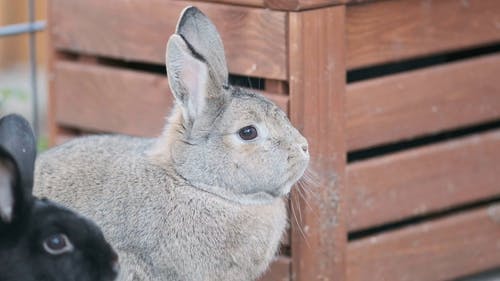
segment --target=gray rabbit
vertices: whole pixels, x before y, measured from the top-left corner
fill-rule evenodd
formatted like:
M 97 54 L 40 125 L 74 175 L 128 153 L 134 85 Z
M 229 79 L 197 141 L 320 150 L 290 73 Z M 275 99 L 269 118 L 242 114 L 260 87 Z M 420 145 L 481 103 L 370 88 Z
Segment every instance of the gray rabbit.
M 155 139 L 148 139 L 123 136 L 94 136 L 77 139 L 44 153 L 37 161 L 35 180 L 36 192 L 53 198 L 75 209 L 96 221 L 120 255 L 122 270 L 118 280 L 198 281 L 213 280 L 239 281 L 256 280 L 267 268 L 275 254 L 287 223 L 285 203 L 283 199 L 289 192 L 292 186 L 303 174 L 309 162 L 307 141 L 290 123 L 284 112 L 261 95 L 228 85 L 228 72 L 222 42 L 215 27 L 205 15 L 195 7 L 188 7 L 182 13 L 175 32 L 168 41 L 166 56 L 169 83 L 175 98 L 175 105 L 162 135 Z

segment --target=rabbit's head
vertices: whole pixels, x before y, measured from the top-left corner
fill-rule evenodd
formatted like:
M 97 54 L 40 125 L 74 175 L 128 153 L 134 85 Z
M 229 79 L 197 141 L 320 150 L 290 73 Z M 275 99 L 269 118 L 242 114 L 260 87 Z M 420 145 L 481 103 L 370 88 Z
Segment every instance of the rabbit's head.
M 240 203 L 267 203 L 288 193 L 291 187 L 302 175 L 308 164 L 309 158 L 307 141 L 291 124 L 284 112 L 273 103 L 258 93 L 228 85 L 228 72 L 222 42 L 215 27 L 205 15 L 195 7 L 188 7 L 183 12 L 177 25 L 176 32 L 170 38 L 167 45 L 166 60 L 167 72 L 171 90 L 174 95 L 176 104 L 163 135 L 159 140 L 152 152 L 153 157 L 160 163 L 172 165 L 178 174 L 194 186 Z
M 39 199 L 32 196 L 34 163 L 36 152 L 34 137 L 28 122 L 18 115 L 10 115 L 0 119 L 0 280 L 5 281 L 21 280 L 26 281 L 102 281 L 114 280 L 117 274 L 117 256 L 110 245 L 106 242 L 100 229 L 91 221 L 57 204 L 46 199 Z

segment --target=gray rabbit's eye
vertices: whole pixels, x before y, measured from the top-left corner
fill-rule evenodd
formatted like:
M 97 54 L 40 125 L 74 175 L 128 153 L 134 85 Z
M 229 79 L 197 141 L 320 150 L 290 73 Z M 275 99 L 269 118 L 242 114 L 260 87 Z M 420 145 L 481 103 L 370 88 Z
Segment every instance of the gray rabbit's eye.
M 59 255 L 68 252 L 72 251 L 74 249 L 72 244 L 68 238 L 65 234 L 59 233 L 60 234 L 55 234 L 50 236 L 44 240 L 43 245 L 44 249 L 50 254 L 55 255 Z
M 248 141 L 251 140 L 255 139 L 258 135 L 257 130 L 254 126 L 248 126 L 241 128 L 238 133 L 241 139 Z

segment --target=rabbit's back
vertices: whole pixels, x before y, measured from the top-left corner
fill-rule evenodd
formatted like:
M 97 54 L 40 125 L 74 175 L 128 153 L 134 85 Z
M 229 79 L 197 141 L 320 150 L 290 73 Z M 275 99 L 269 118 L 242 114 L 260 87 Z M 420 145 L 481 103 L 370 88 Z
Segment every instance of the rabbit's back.
M 96 221 L 119 253 L 127 280 L 251 280 L 263 271 L 273 256 L 286 223 L 286 214 L 283 201 L 279 198 L 272 204 L 257 206 L 236 204 L 187 185 L 166 169 L 149 162 L 147 151 L 155 140 L 120 136 L 99 136 L 82 138 L 52 149 L 39 157 L 35 174 L 36 192 L 44 196 L 49 196 L 77 210 Z M 132 278 L 132 273 L 138 276 Z
M 151 227 L 149 209 L 157 208 L 163 193 L 156 192 L 159 186 L 165 187 L 167 178 L 163 170 L 156 167 L 145 164 L 144 152 L 152 140 L 121 136 L 94 136 L 81 138 L 47 151 L 39 156 L 36 163 L 35 176 L 35 192 L 41 196 L 47 196 L 75 209 L 97 221 L 111 240 L 112 244 L 119 246 L 131 236 L 140 237 L 150 235 L 146 231 Z

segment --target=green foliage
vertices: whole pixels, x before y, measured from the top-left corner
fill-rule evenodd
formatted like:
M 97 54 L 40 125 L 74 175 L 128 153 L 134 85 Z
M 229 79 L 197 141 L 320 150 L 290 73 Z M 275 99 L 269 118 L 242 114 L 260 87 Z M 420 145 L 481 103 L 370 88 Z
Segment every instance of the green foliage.
M 4 88 L 0 88 L 0 112 L 3 111 L 3 107 L 4 107 L 6 102 L 10 100 L 15 99 L 22 101 L 26 101 L 28 97 L 28 96 L 24 91 L 17 89 Z
M 39 153 L 43 152 L 49 148 L 49 142 L 47 137 L 40 136 L 38 139 L 37 144 L 37 149 L 38 153 Z

